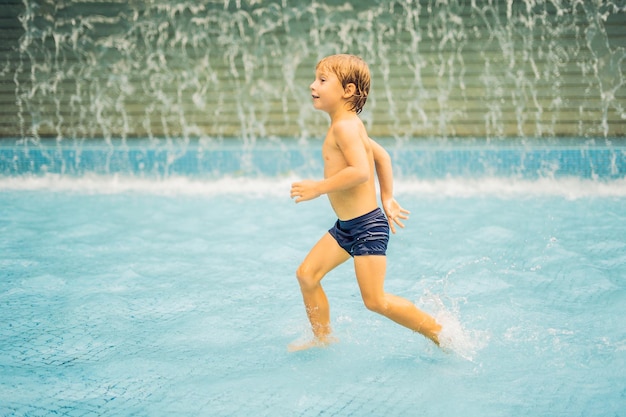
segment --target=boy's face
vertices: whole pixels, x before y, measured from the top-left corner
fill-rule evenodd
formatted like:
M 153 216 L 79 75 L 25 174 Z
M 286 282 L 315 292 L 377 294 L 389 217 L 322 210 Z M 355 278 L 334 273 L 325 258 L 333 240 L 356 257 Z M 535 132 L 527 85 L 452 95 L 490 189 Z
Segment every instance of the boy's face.
M 322 69 L 317 69 L 315 75 L 315 79 L 310 86 L 312 96 L 313 104 L 316 109 L 331 113 L 344 104 L 345 100 L 345 91 L 338 78 L 333 72 Z

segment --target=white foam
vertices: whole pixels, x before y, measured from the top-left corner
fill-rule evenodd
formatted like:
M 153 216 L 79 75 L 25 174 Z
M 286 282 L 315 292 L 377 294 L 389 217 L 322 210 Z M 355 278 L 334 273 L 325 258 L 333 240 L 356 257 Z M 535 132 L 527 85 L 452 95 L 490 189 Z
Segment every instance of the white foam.
M 68 192 L 92 194 L 115 194 L 132 193 L 173 196 L 180 195 L 241 195 L 249 197 L 272 196 L 289 196 L 290 183 L 293 181 L 288 178 L 270 178 L 260 179 L 224 177 L 225 178 L 207 180 L 181 176 L 171 177 L 160 179 L 113 175 L 109 176 L 97 175 L 87 175 L 80 177 L 72 177 L 49 174 L 41 176 L 0 177 L 0 191 L 37 191 Z
M 486 347 L 490 338 L 490 334 L 485 330 L 466 329 L 462 324 L 456 315 L 446 310 L 442 310 L 435 315 L 436 320 L 442 325 L 442 329 L 439 335 L 439 341 L 442 349 L 452 351 L 465 359 L 474 362 L 479 351 Z
M 65 176 L 56 174 L 47 174 L 39 176 L 18 176 L 0 177 L 0 191 L 41 191 L 101 194 L 138 193 L 162 195 L 241 195 L 254 197 L 271 196 L 288 196 L 291 183 L 299 179 L 294 176 L 252 178 L 248 177 L 225 177 L 213 179 L 206 179 L 182 176 L 174 176 L 163 178 L 146 178 L 133 176 L 88 174 L 80 177 Z M 495 196 L 501 198 L 556 196 L 568 199 L 575 199 L 589 197 L 626 197 L 626 178 L 607 181 L 575 178 L 565 178 L 561 179 L 545 178 L 533 180 L 490 177 L 478 179 L 452 178 L 427 180 L 401 179 L 395 181 L 396 194 L 467 198 L 477 196 Z
M 396 193 L 431 195 L 446 197 L 469 197 L 485 195 L 491 195 L 505 198 L 547 196 L 557 196 L 569 199 L 575 199 L 589 197 L 626 197 L 626 178 L 605 181 L 572 177 L 566 178 L 541 178 L 533 180 L 491 177 L 477 179 L 451 178 L 428 180 L 404 180 L 396 182 L 395 187 Z
M 479 351 L 486 347 L 490 338 L 489 332 L 484 330 L 467 329 L 462 323 L 460 319 L 458 300 L 453 301 L 452 305 L 449 309 L 438 294 L 428 293 L 420 299 L 418 305 L 427 307 L 432 313 L 436 320 L 442 327 L 439 337 L 440 346 L 445 351 L 452 352 L 469 361 L 474 362 Z

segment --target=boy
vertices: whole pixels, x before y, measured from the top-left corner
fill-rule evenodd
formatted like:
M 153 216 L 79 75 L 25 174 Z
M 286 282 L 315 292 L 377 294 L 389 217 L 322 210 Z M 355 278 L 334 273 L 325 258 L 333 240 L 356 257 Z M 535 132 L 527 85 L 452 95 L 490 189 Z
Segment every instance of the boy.
M 310 86 L 314 107 L 329 114 L 330 124 L 322 149 L 324 161 L 324 179 L 319 181 L 305 180 L 291 184 L 291 196 L 297 203 L 313 199 L 326 193 L 338 218 L 336 224 L 314 246 L 296 272 L 308 317 L 315 339 L 302 345 L 289 345 L 291 351 L 329 345 L 332 341 L 328 301 L 321 285 L 322 277 L 353 256 L 356 276 L 363 301 L 367 308 L 427 337 L 438 345 L 438 337 L 441 327 L 434 318 L 420 310 L 408 300 L 383 292 L 386 264 L 386 251 L 390 230 L 395 233 L 394 223 L 403 228 L 402 219 L 407 219 L 409 212 L 401 207 L 393 197 L 393 181 L 390 157 L 382 147 L 368 137 L 365 127 L 358 116 L 366 101 L 370 86 L 370 74 L 367 64 L 359 57 L 343 54 L 325 57 L 316 66 L 315 80 Z M 374 175 L 377 172 L 384 215 L 377 204 Z

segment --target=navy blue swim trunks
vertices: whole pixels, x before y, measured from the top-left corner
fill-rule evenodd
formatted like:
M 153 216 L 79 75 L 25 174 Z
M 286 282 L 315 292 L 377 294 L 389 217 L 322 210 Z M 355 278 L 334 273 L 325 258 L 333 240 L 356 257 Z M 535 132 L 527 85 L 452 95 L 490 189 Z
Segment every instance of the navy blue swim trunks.
M 329 232 L 343 249 L 347 251 L 352 257 L 356 256 L 371 255 L 385 255 L 389 238 L 389 226 L 385 216 L 380 208 L 377 208 L 371 212 L 351 220 L 344 221 L 338 220 Z

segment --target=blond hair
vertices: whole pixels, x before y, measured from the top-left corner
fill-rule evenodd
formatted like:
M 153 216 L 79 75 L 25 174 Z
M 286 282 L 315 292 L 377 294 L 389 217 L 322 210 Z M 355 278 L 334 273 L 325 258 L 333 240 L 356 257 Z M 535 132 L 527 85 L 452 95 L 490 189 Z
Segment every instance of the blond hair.
M 351 106 L 350 110 L 360 113 L 367 99 L 369 93 L 371 78 L 369 68 L 366 62 L 358 56 L 346 54 L 339 54 L 326 57 L 319 61 L 315 70 L 326 70 L 336 74 L 344 89 L 351 83 L 355 85 L 355 94 L 347 100 Z

